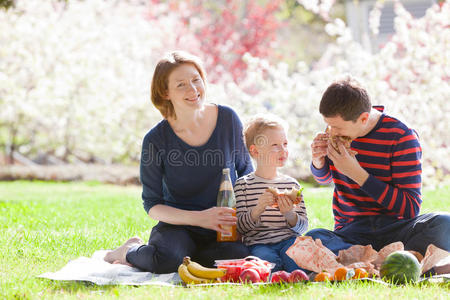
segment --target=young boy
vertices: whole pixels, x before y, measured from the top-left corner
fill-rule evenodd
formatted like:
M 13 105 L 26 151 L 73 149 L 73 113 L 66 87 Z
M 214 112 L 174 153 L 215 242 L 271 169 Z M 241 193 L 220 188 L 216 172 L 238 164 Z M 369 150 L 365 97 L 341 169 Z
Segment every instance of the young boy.
M 242 234 L 244 244 L 248 246 L 251 254 L 265 260 L 275 263 L 273 271 L 284 270 L 290 272 L 299 268 L 296 264 L 285 252 L 294 242 L 296 238 L 307 230 L 308 226 L 307 215 L 303 200 L 296 206 L 288 196 L 283 193 L 285 189 L 300 188 L 299 183 L 293 178 L 278 172 L 278 168 L 284 166 L 288 156 L 288 142 L 286 136 L 286 127 L 282 121 L 273 116 L 267 117 L 258 117 L 249 122 L 244 130 L 245 141 L 248 151 L 256 163 L 256 171 L 238 179 L 234 187 L 237 203 L 237 231 Z M 273 188 L 280 190 L 281 194 L 275 193 Z

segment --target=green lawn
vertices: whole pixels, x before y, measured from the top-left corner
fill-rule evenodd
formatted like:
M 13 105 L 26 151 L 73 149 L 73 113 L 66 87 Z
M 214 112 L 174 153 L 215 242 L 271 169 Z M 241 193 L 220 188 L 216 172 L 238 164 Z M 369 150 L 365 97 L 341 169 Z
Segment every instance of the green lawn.
M 337 285 L 305 284 L 281 286 L 226 286 L 201 288 L 163 287 L 97 286 L 84 283 L 62 282 L 36 278 L 39 274 L 60 269 L 70 260 L 82 256 L 91 256 L 95 250 L 115 248 L 131 235 L 138 235 L 146 241 L 152 226 L 156 223 L 148 218 L 143 210 L 139 187 L 123 187 L 93 183 L 19 182 L 0 182 L 0 224 L 2 233 L 0 237 L 0 299 L 83 298 L 95 299 L 114 298 L 142 299 L 147 298 L 182 299 L 219 298 L 230 299 L 255 297 L 277 299 L 286 298 L 319 299 L 339 298 L 352 299 L 402 298 L 407 299 L 450 299 L 450 285 L 427 285 L 389 288 L 376 284 L 346 283 Z M 331 188 L 306 188 L 304 194 L 310 220 L 310 228 L 319 227 L 332 228 L 333 224 L 331 210 Z M 448 210 L 448 196 L 450 192 L 450 185 L 436 190 L 424 190 L 423 212 Z

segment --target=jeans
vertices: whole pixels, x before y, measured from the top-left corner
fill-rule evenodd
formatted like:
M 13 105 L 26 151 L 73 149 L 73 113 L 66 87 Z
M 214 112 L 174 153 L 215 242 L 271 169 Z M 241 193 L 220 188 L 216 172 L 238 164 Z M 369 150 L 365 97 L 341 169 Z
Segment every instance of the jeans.
M 129 263 L 138 268 L 150 272 L 159 274 L 176 272 L 184 257 L 189 256 L 195 261 L 207 267 L 214 267 L 214 260 L 225 259 L 233 259 L 242 258 L 249 255 L 248 248 L 240 242 L 216 242 L 216 233 L 212 231 L 208 234 L 200 234 L 190 226 L 173 225 L 160 222 L 152 229 L 148 245 L 135 246 L 129 249 L 126 255 L 126 259 Z
M 419 252 L 424 255 L 429 244 L 433 244 L 443 250 L 450 251 L 450 213 L 442 212 L 444 213 L 429 213 L 421 215 L 411 219 L 401 220 L 387 216 L 362 217 L 338 230 L 334 231 L 323 229 L 314 229 L 304 234 L 310 236 L 314 239 L 320 239 L 324 245 L 337 255 L 340 250 L 346 249 L 353 245 L 367 245 L 371 244 L 374 249 L 378 251 L 385 246 L 391 243 L 399 241 L 403 242 L 406 250 L 414 250 Z
M 295 242 L 296 236 L 277 243 L 271 244 L 257 244 L 249 246 L 250 251 L 251 255 L 256 256 L 267 261 L 271 262 L 275 264 L 275 266 L 272 270 L 272 272 L 283 270 L 290 272 L 299 268 L 295 262 L 286 254 L 287 249 Z

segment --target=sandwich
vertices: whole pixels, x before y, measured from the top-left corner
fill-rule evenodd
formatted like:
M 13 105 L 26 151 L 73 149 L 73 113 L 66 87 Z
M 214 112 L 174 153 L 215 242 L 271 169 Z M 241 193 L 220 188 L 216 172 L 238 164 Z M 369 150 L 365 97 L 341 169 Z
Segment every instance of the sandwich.
M 295 204 L 299 204 L 303 199 L 303 197 L 302 192 L 304 188 L 299 189 L 295 187 L 291 188 L 290 190 L 284 189 L 284 191 L 280 191 L 278 188 L 270 187 L 266 190 L 274 195 L 275 203 L 271 206 L 274 207 L 278 207 L 278 203 L 275 202 L 278 200 L 278 196 L 282 195 L 286 195 L 293 203 L 295 206 Z
M 329 137 L 328 141 L 331 146 L 340 154 L 341 154 L 339 150 L 339 144 L 341 144 L 345 147 L 348 152 L 352 153 L 355 152 L 351 150 L 351 144 L 352 140 L 350 137 L 346 136 L 339 136 L 331 134 L 331 130 L 329 125 L 324 133 L 329 133 Z

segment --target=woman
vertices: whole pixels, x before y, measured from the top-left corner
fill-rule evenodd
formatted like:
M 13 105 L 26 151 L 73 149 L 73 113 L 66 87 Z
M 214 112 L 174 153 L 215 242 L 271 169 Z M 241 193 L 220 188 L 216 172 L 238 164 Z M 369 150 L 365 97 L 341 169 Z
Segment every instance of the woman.
M 251 161 L 243 142 L 242 133 L 242 125 L 236 113 L 228 107 L 206 103 L 205 73 L 198 58 L 184 52 L 173 52 L 157 64 L 151 85 L 151 98 L 154 105 L 161 113 L 164 119 L 151 129 L 144 138 L 141 158 L 140 175 L 143 188 L 142 196 L 145 209 L 150 217 L 160 222 L 152 229 L 148 245 L 144 245 L 140 239 L 135 237 L 128 240 L 125 244 L 105 255 L 105 262 L 127 264 L 157 274 L 175 272 L 185 256 L 191 256 L 193 260 L 207 266 L 212 266 L 215 259 L 225 259 L 245 257 L 249 252 L 241 242 L 216 242 L 216 231 L 225 232 L 220 226 L 236 225 L 236 218 L 231 215 L 233 209 L 215 206 L 223 168 L 229 168 L 233 184 L 236 179 L 253 171 Z

